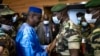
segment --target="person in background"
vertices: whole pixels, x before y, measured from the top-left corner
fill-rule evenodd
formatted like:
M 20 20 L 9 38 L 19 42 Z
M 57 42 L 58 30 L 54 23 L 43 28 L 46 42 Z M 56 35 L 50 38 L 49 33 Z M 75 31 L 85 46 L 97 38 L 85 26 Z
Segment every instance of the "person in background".
M 27 13 L 23 12 L 22 14 L 21 12 L 21 16 L 23 19 L 27 19 Z
M 79 56 L 80 42 L 80 36 L 79 38 L 80 34 L 79 31 L 80 33 L 79 27 L 80 26 L 76 25 L 68 18 L 67 9 L 66 10 L 67 5 L 65 4 L 58 4 L 54 6 L 51 8 L 51 10 L 53 13 L 57 13 L 53 16 L 53 20 L 54 19 L 58 22 L 56 23 L 60 22 L 61 26 L 60 24 L 60 30 L 55 39 L 52 43 L 51 46 L 51 50 L 53 46 L 54 48 L 56 44 L 56 48 L 57 52 L 58 52 L 62 55 L 60 56 L 65 56 L 69 55 L 70 52 L 70 56 Z M 68 52 L 69 49 L 69 54 Z
M 20 17 L 18 13 L 13 14 L 12 19 L 13 25 L 16 31 L 17 31 L 17 30 L 22 23 L 26 22 L 27 13 L 24 13 L 24 11 L 21 15 Z
M 50 44 L 53 40 L 51 29 L 51 25 L 49 19 L 49 17 L 45 14 L 43 19 L 45 19 L 38 25 L 37 29 L 37 33 L 39 37 L 40 42 L 42 45 L 46 45 Z
M 3 56 L 16 56 L 15 44 L 14 40 L 13 40 L 10 32 L 12 31 L 12 25 L 11 27 L 12 21 L 10 20 L 12 20 L 10 16 L 11 15 L 6 15 L 1 18 L 0 19 L 0 25 L 1 23 L 0 30 L 0 55 Z M 10 17 L 10 18 L 9 19 L 9 17 Z M 9 35 L 9 33 L 10 33 L 10 34 Z
M 86 22 L 88 22 L 91 28 L 91 33 L 89 34 L 87 40 L 88 38 L 88 43 L 90 44 L 91 48 L 92 51 L 88 52 L 91 54 L 89 55 L 100 56 L 100 52 L 99 54 L 100 50 L 99 48 L 100 48 L 99 44 L 100 46 L 100 37 L 99 39 L 100 35 L 100 29 L 99 31 L 100 27 L 100 24 L 99 25 L 98 20 L 100 22 L 99 18 L 100 18 L 99 14 L 96 16 L 96 13 L 89 13 L 92 14 L 92 18 L 88 20 L 88 18 L 85 19 L 89 21 Z M 92 8 L 94 12 L 95 10 L 98 11 L 100 12 L 99 8 L 98 10 L 97 10 L 94 8 L 95 9 Z M 92 12 L 91 9 L 90 11 Z M 95 15 L 96 17 L 94 17 Z
M 54 19 L 52 19 L 53 14 L 50 18 L 50 23 L 52 35 L 53 38 L 52 39 L 53 41 L 56 37 L 56 36 L 59 32 L 60 26 L 60 22 L 58 22 Z M 59 55 L 54 48 L 50 53 L 50 56 L 58 56 Z M 51 44 L 51 43 L 50 42 L 50 44 Z
M 15 28 L 13 24 L 13 19 L 12 21 L 13 14 L 7 14 L 9 15 L 4 15 L 3 18 L 4 18 L 3 21 L 4 19 L 3 23 L 8 25 L 10 25 L 8 26 L 12 29 L 8 31 L 7 32 L 12 39 L 16 38 L 15 37 L 15 33 L 16 35 L 15 31 L 16 33 Z M 5 22 L 6 23 L 4 23 L 4 22 Z M 6 32 L 6 31 L 5 30 L 5 32 Z
M 0 56 L 3 54 L 4 47 L 4 43 L 0 42 Z M 3 20 L 1 14 L 0 16 L 0 27 L 1 28 L 1 24 Z M 1 29 L 0 30 L 1 32 L 2 30 Z M 2 35 L 2 34 L 1 33 L 1 35 Z
M 80 22 L 77 24 L 81 25 L 79 24 L 81 23 L 84 16 L 84 13 L 80 12 L 79 12 L 75 15 L 77 16 L 77 20 Z
M 95 56 L 100 56 L 100 23 L 99 25 L 100 21 L 100 15 L 99 17 L 100 13 L 100 8 L 96 7 L 98 8 L 88 8 L 88 10 L 92 16 L 86 15 L 91 18 L 87 18 L 85 19 L 89 21 L 86 22 L 88 22 L 91 28 L 91 32 L 88 37 L 87 40 L 88 38 L 88 43 L 90 44 L 92 48 L 90 49 L 93 50 L 89 52 L 90 54 L 90 56 L 92 55 Z M 94 12 L 96 13 L 91 13 Z
M 12 18 L 12 22 L 14 23 L 18 20 L 19 14 L 17 13 L 15 13 Z
M 15 41 L 15 39 L 17 31 L 18 22 L 19 18 L 19 14 L 18 13 L 14 13 L 12 16 L 12 29 L 13 27 L 12 32 L 13 30 L 12 36 Z
M 20 26 L 25 22 L 26 22 L 27 18 L 27 13 L 23 12 L 21 15 L 21 16 L 18 21 L 18 30 Z
M 87 53 L 90 48 L 87 42 L 87 38 L 91 31 L 91 29 L 88 22 L 86 20 L 84 16 L 84 13 L 80 12 L 78 13 L 77 14 L 77 18 L 79 21 L 79 23 L 81 31 L 81 50 L 80 55 L 83 56 L 87 55 Z
M 89 36 L 88 35 L 88 33 L 89 35 L 91 30 L 89 25 L 84 16 L 84 13 L 80 12 L 78 13 L 77 14 L 77 19 L 78 19 L 81 30 L 81 34 L 85 37 Z
M 27 13 L 24 12 L 21 14 L 21 18 L 23 22 L 26 22 L 27 18 Z
M 52 34 L 53 38 L 55 38 L 59 31 L 60 27 L 60 22 L 56 21 L 56 19 L 52 19 L 52 17 L 51 18 L 51 26 Z M 55 15 L 57 13 L 54 14 L 51 16 Z
M 84 42 L 82 41 L 84 38 L 83 31 L 86 32 L 84 30 L 86 29 L 87 25 L 87 22 L 85 22 L 84 17 L 84 13 L 80 12 L 79 11 L 76 15 L 77 17 L 79 26 L 80 26 L 81 31 L 80 35 L 81 33 L 81 42 L 80 46 L 81 44 L 80 51 L 80 55 L 83 56 L 84 56 L 86 48 L 85 50 L 86 47 L 86 44 L 84 43 L 85 41 Z M 85 29 L 84 28 L 85 26 Z
M 17 31 L 18 22 L 19 18 L 19 14 L 18 13 L 14 13 L 16 14 L 13 14 L 12 19 L 13 24 L 13 28 L 15 31 L 16 33 Z
M 15 13 L 12 18 L 13 22 L 13 29 L 16 36 L 16 32 L 17 33 L 20 26 L 25 22 L 26 22 L 27 13 L 26 15 L 26 13 L 22 13 L 21 16 L 21 18 L 18 13 Z M 15 35 L 14 37 L 16 37 Z
M 36 33 L 35 27 L 39 24 L 41 20 L 42 10 L 40 8 L 34 7 L 29 7 L 29 10 L 27 16 L 27 21 L 21 25 L 21 28 L 20 26 L 19 30 L 17 34 L 16 41 L 17 55 L 18 56 L 48 56 L 48 52 L 47 54 L 49 48 L 44 46 L 45 45 L 41 45 L 39 41 L 39 38 Z

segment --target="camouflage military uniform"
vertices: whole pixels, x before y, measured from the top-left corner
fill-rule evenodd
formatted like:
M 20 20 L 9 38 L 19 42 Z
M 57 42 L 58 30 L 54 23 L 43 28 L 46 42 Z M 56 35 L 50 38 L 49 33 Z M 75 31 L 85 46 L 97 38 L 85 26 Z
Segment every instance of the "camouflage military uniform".
M 4 50 L 2 54 L 2 56 L 15 56 L 16 55 L 15 52 L 15 46 L 14 41 L 7 35 L 9 34 L 4 33 L 0 28 L 0 43 L 3 44 Z
M 11 38 L 15 40 L 16 35 L 17 31 L 16 31 L 15 27 L 12 27 L 11 34 L 10 33 Z
M 62 55 L 60 56 L 65 56 L 70 55 L 68 49 L 80 49 L 80 33 L 79 26 L 74 25 L 70 20 L 68 21 L 64 21 L 61 26 L 59 34 L 57 35 L 58 41 L 56 44 L 56 51 L 60 53 Z M 78 30 L 79 30 L 79 31 L 78 32 Z
M 90 31 L 92 30 L 87 28 L 84 31 L 81 30 L 81 47 L 80 48 L 81 51 L 80 51 L 80 55 L 84 55 L 84 56 L 90 56 L 90 54 L 88 52 L 91 52 L 92 50 L 90 44 L 89 44 L 87 39 L 89 34 L 90 34 Z M 81 28 L 82 29 L 82 28 Z
M 94 56 L 100 56 L 100 26 L 96 28 L 95 28 L 89 36 L 90 43 L 92 48 L 93 48 L 94 52 Z

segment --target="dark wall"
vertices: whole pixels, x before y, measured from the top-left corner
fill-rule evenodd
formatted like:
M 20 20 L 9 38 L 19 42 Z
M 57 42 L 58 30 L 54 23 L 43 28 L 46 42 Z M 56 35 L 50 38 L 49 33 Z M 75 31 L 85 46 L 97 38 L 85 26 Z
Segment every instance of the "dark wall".
M 4 0 L 0 0 L 0 4 L 2 4 L 2 1 Z

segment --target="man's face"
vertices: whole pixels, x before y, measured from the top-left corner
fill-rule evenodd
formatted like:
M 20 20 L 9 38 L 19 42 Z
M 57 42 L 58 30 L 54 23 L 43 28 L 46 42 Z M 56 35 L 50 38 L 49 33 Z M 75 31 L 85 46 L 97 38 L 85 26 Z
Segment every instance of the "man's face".
M 62 18 L 61 12 L 55 12 L 54 11 L 53 16 L 57 16 L 58 20 L 61 20 Z
M 41 14 L 33 13 L 31 14 L 30 15 L 30 16 L 28 20 L 32 26 L 36 26 L 40 23 L 41 19 Z
M 99 16 L 100 12 L 99 14 L 100 9 L 96 8 L 91 8 L 89 9 L 91 14 L 92 14 L 92 17 L 90 21 L 91 23 L 88 24 L 93 28 L 95 27 L 95 24 L 98 19 L 99 19 Z

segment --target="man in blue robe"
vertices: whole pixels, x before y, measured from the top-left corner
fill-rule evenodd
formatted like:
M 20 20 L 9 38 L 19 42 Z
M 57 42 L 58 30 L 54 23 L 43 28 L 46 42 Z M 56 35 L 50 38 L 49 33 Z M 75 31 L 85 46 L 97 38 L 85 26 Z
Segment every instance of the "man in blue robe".
M 40 8 L 34 7 L 30 7 L 29 10 L 27 17 L 27 19 L 26 23 L 23 23 L 19 30 L 17 34 L 16 41 L 17 55 L 18 56 L 48 56 L 47 52 L 47 48 L 44 46 L 40 45 L 37 34 L 36 35 L 35 26 L 37 26 L 38 25 L 41 19 L 42 10 Z

